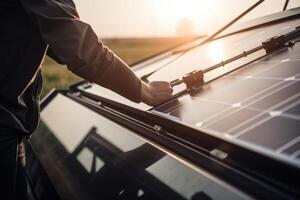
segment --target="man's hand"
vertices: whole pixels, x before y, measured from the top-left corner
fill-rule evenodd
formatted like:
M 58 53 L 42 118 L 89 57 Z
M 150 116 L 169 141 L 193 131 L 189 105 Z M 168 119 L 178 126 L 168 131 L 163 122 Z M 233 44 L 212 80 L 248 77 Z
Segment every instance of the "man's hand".
M 142 81 L 141 91 L 142 89 L 141 93 L 142 101 L 147 104 L 151 106 L 156 106 L 173 97 L 172 96 L 173 89 L 170 84 L 170 83 L 162 81 L 154 81 L 147 84 L 143 82 Z

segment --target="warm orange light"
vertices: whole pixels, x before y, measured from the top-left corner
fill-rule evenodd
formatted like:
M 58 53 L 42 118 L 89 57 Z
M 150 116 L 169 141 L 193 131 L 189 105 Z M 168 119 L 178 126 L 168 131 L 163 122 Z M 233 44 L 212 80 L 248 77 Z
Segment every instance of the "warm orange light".
M 214 14 L 213 10 L 214 11 L 217 5 L 217 0 L 166 0 L 164 1 L 159 1 L 159 3 L 157 7 L 162 19 L 168 23 L 178 23 L 182 20 L 184 19 L 192 21 L 198 32 L 201 28 Z
M 213 61 L 214 63 L 218 63 L 224 60 L 225 56 L 225 53 L 223 43 L 218 41 L 216 41 L 211 44 L 210 45 L 208 49 L 209 49 L 209 55 Z

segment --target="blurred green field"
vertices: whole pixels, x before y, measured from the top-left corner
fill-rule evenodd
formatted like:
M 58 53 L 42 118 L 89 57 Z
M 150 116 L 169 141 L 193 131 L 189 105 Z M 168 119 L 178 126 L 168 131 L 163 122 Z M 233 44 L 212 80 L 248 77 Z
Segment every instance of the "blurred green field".
M 145 38 L 141 39 L 107 39 L 102 42 L 112 50 L 129 65 L 152 55 L 179 44 L 190 39 L 191 38 Z M 43 88 L 42 97 L 46 95 L 52 88 L 61 89 L 66 89 L 72 84 L 77 82 L 81 79 L 77 76 L 73 74 L 64 66 L 58 64 L 50 58 L 46 57 L 42 67 L 43 81 Z

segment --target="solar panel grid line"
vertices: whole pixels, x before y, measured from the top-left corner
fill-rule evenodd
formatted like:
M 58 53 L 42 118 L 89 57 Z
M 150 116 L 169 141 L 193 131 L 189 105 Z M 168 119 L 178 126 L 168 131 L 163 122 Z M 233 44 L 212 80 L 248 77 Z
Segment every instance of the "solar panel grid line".
M 239 111 L 243 109 L 245 109 L 255 111 L 261 113 L 263 113 L 273 115 L 277 115 L 275 114 L 269 114 L 273 112 L 276 113 L 281 111 L 271 111 L 259 109 L 251 107 L 246 106 L 242 106 L 242 105 L 240 106 L 236 106 L 240 108 L 240 110 Z M 293 115 L 291 114 L 281 113 L 281 116 L 285 116 L 285 117 L 293 119 L 300 120 L 300 116 Z
M 287 99 L 286 99 L 278 104 L 273 106 L 268 109 L 264 110 L 266 111 L 261 113 L 264 114 L 269 114 L 270 116 L 270 112 L 271 112 L 275 110 L 279 110 L 277 108 L 281 106 L 291 102 L 293 100 L 298 98 L 299 96 L 300 98 L 300 94 L 299 93 L 292 96 Z M 242 124 L 237 125 L 236 127 L 234 127 L 227 132 L 233 132 L 236 128 L 237 130 L 238 126 L 242 126 Z M 247 119 L 250 121 L 254 120 L 253 119 L 252 117 L 251 119 Z M 283 110 L 285 109 L 281 109 L 281 111 Z M 257 117 L 259 117 L 258 115 Z M 246 124 L 246 121 L 245 122 Z
M 291 114 L 282 113 L 281 110 L 277 111 L 271 111 L 267 109 L 268 110 L 264 110 L 248 107 L 244 107 L 246 108 L 250 110 L 251 110 L 263 113 L 267 113 L 272 116 L 276 116 L 280 114 L 282 116 L 287 118 L 299 120 L 299 116 Z
M 271 65 L 265 68 L 261 71 L 257 72 L 254 73 L 253 76 L 258 75 L 256 74 L 264 72 L 272 68 L 279 66 L 279 65 L 283 63 L 281 62 L 279 63 L 278 63 L 275 65 Z M 298 57 L 299 55 L 300 57 L 300 54 L 297 54 L 289 58 L 288 59 L 290 60 Z M 263 63 L 258 63 L 261 64 L 265 64 Z M 257 62 L 258 62 L 260 61 L 255 61 Z M 253 63 L 256 64 L 255 62 Z
M 255 111 L 258 113 L 260 113 L 260 115 L 256 115 L 251 118 L 250 118 L 246 121 L 237 125 L 226 131 L 228 133 L 234 132 L 234 130 L 241 128 L 244 126 L 248 127 L 247 126 L 248 123 L 253 121 L 265 114 L 267 114 L 269 115 L 274 109 L 263 110 L 249 107 L 250 106 L 243 106 L 242 108 L 237 110 L 233 110 L 233 112 L 229 113 L 226 115 L 222 116 L 222 118 L 219 118 L 212 123 L 208 124 L 207 122 L 205 125 L 207 127 L 213 127 L 216 123 L 220 122 L 225 119 L 243 110 L 244 109 Z M 299 94 L 295 96 L 290 98 L 289 100 L 294 99 L 300 96 Z M 289 102 L 288 99 L 287 102 Z
M 250 125 L 251 126 L 257 126 L 262 124 L 260 122 L 264 121 L 266 119 L 270 120 L 276 117 L 280 117 L 278 116 L 288 119 L 295 119 L 293 118 L 292 118 L 288 115 L 284 115 L 283 117 L 282 113 L 286 111 L 284 110 L 274 110 L 272 111 L 259 113 L 256 115 L 255 115 L 249 119 L 229 130 L 227 130 L 227 133 L 232 135 L 236 134 L 235 138 L 236 137 L 238 137 L 242 135 L 246 132 L 250 130 Z M 249 129 L 249 130 L 245 130 L 245 129 Z M 296 104 L 297 106 L 297 101 Z M 288 107 L 287 109 L 289 109 Z M 296 120 L 298 120 L 297 118 Z M 259 123 L 261 124 L 258 124 Z
M 257 99 L 257 97 L 261 94 L 265 93 L 265 92 L 273 89 L 277 86 L 283 83 L 284 82 L 280 82 L 276 84 L 268 88 L 267 88 L 252 96 L 250 96 L 244 100 L 240 102 L 237 103 L 241 104 L 247 101 L 252 99 L 256 99 L 256 101 L 258 101 L 264 98 L 261 98 Z M 234 110 L 234 112 L 232 113 L 228 113 L 224 115 L 222 115 L 223 113 L 231 110 L 233 105 L 234 104 L 228 104 L 228 105 L 232 106 L 227 109 L 221 111 L 217 113 L 216 113 L 212 116 L 203 121 L 203 122 L 207 122 L 220 115 L 224 116 L 221 118 L 223 119 L 227 117 L 235 112 L 237 112 L 240 110 Z M 212 123 L 208 123 L 208 127 L 210 124 Z M 245 107 L 248 105 L 243 106 Z
M 208 99 L 199 97 L 190 97 L 193 99 L 198 101 L 202 101 L 216 103 L 226 105 L 231 107 L 232 106 L 234 105 L 226 102 L 221 101 L 213 100 Z
M 274 87 L 266 89 L 266 90 L 253 98 L 247 100 L 242 102 L 244 104 L 249 106 L 262 100 L 266 98 L 283 90 L 284 89 L 288 88 L 289 86 L 293 86 L 293 85 L 298 83 L 300 81 L 296 80 L 292 80 L 288 81 L 284 80 L 285 81 L 278 82 L 278 84 L 275 84 Z M 265 94 L 263 93 L 267 93 L 266 95 L 264 96 L 258 97 L 262 94 Z M 276 89 L 274 90 L 269 93 L 268 92 L 273 89 Z M 278 88 L 277 87 L 277 86 L 282 86 Z M 247 101 L 250 101 L 248 104 Z M 256 98 L 258 99 L 255 99 Z M 253 100 L 254 99 L 256 100 Z
M 298 142 L 294 144 L 289 147 L 282 152 L 280 153 L 285 154 L 291 154 L 299 149 L 300 149 L 300 142 Z
M 266 77 L 261 77 L 245 76 L 227 76 L 225 77 L 230 77 L 243 78 L 247 79 L 262 80 L 275 80 L 286 81 L 295 80 L 299 81 L 300 79 L 297 78 L 293 76 L 291 77 L 286 78 L 282 78 Z
M 238 103 L 240 103 L 240 104 L 248 101 L 254 98 L 255 98 L 260 95 L 276 87 L 277 86 L 282 84 L 283 82 L 284 81 L 280 82 L 279 82 L 275 84 L 270 87 L 263 89 L 265 90 L 260 90 L 259 92 L 254 94 L 254 95 L 248 97 L 243 100 L 239 101 Z M 250 79 L 252 77 L 240 77 L 236 76 L 239 78 L 241 78 L 240 80 L 246 79 Z M 237 104 L 237 103 L 233 103 L 236 104 Z
M 254 108 L 246 106 L 240 105 L 239 103 L 236 105 L 234 105 L 222 102 L 217 102 L 220 104 L 226 105 L 230 106 L 230 109 L 229 110 L 233 108 L 239 108 L 239 110 L 235 110 L 233 111 L 237 111 L 237 112 L 244 109 L 250 110 L 262 113 L 265 113 L 265 110 Z M 206 126 L 207 127 L 210 125 L 206 123 L 205 124 L 206 120 L 196 123 L 196 127 L 201 127 L 198 125 L 197 124 L 198 124 L 202 123 L 201 124 Z M 226 113 L 228 114 L 221 119 L 219 118 L 217 119 L 219 120 L 214 122 L 214 123 L 219 121 L 223 121 L 221 120 L 227 117 L 233 113 Z M 218 103 L 215 101 L 207 101 L 209 102 L 213 102 Z M 287 116 L 289 116 L 288 114 Z
M 222 112 L 216 113 L 212 116 L 208 118 L 207 119 L 211 118 L 211 117 L 215 117 L 215 116 L 220 114 L 232 108 L 230 106 L 229 108 L 221 111 Z M 177 108 L 177 109 L 172 111 L 171 113 L 172 113 L 179 110 L 181 108 Z M 203 121 L 201 121 L 201 123 L 203 123 L 207 120 Z M 199 123 L 200 123 L 200 122 L 196 122 Z M 212 102 L 211 100 L 210 102 Z M 225 103 L 224 105 L 226 105 Z
M 253 73 L 255 74 L 249 75 L 247 73 L 247 76 L 231 75 L 225 76 L 228 77 L 239 77 L 244 78 L 242 77 L 247 78 L 251 79 L 249 78 L 255 78 L 255 77 L 259 78 L 259 76 L 254 76 L 256 75 L 260 75 L 258 74 L 266 71 L 273 67 L 276 67 L 274 66 L 269 66 L 267 70 L 264 70 Z M 290 77 L 288 77 L 284 79 L 281 79 L 285 81 L 286 81 L 290 79 L 292 77 L 296 77 L 300 75 L 299 73 Z M 267 78 L 272 79 L 271 77 L 267 77 Z M 275 80 L 278 78 L 274 78 Z M 277 64 L 276 66 L 278 66 Z M 279 78 L 278 80 L 280 80 Z
M 275 114 L 275 116 L 271 114 L 269 114 L 270 115 L 266 118 L 256 123 L 251 125 L 235 134 L 233 134 L 233 137 L 237 138 L 243 135 L 249 131 L 253 129 L 267 121 L 277 116 Z M 298 101 L 289 105 L 285 108 L 280 111 L 281 112 L 287 111 L 289 109 L 299 104 L 300 101 Z M 228 131 L 228 133 L 233 132 L 237 129 L 235 126 L 232 130 Z M 247 120 L 247 122 L 253 121 L 257 116 L 256 116 L 251 119 Z M 260 114 L 259 116 L 263 115 L 263 114 L 267 114 L 267 112 Z M 274 109 L 277 106 L 273 106 Z M 269 113 L 273 111 L 271 111 L 269 110 Z M 299 96 L 300 96 L 300 94 L 296 95 Z M 238 127 L 240 125 L 236 126 Z M 286 101 L 285 103 L 287 103 Z
M 201 124 L 204 124 L 205 122 L 209 121 L 222 114 L 223 113 L 224 113 L 231 110 L 233 108 L 231 107 L 228 108 L 223 110 L 217 113 L 216 113 L 208 118 L 202 121 L 201 120 Z M 222 116 L 223 118 L 223 119 L 227 117 L 225 116 L 228 116 L 232 113 L 227 113 L 227 114 Z M 209 127 L 209 124 L 206 123 L 205 126 L 205 127 Z M 198 123 L 200 123 L 199 121 Z
M 292 146 L 299 142 L 300 142 L 300 136 L 298 136 L 298 137 L 283 145 L 274 152 L 279 153 L 281 153 Z
M 291 80 L 289 81 L 283 80 L 279 82 L 271 87 L 268 88 L 261 92 L 259 93 L 261 94 L 254 95 L 249 98 L 248 98 L 240 102 L 243 103 L 248 106 L 266 98 L 267 97 L 280 91 L 298 82 L 298 81 L 296 78 L 295 80 Z M 272 92 L 269 93 L 264 96 L 259 97 L 260 95 L 265 93 L 271 90 L 272 90 L 273 90 Z M 244 103 L 247 102 L 249 100 L 251 100 L 254 99 L 256 100 L 249 102 L 251 103 Z M 281 86 L 282 84 L 282 87 L 276 88 L 277 86 Z M 275 89 L 274 91 L 273 89 Z M 287 83 L 288 82 L 290 83 Z M 258 97 L 260 98 L 257 98 Z
M 295 78 L 300 75 L 298 73 L 300 70 L 300 62 L 296 61 L 298 62 L 290 62 L 286 64 L 288 65 L 281 65 L 277 67 L 272 70 L 267 71 L 262 73 L 260 73 L 256 76 L 251 76 L 250 79 L 251 77 L 255 78 L 255 77 L 259 78 L 263 78 L 265 77 L 266 79 L 275 78 L 283 78 L 288 80 L 294 77 Z
M 279 105 L 279 107 L 277 107 L 277 111 L 278 109 L 279 111 L 285 109 L 287 105 L 288 104 L 294 102 L 295 104 L 298 100 L 299 101 L 300 98 L 299 97 L 300 95 L 298 91 L 297 93 L 296 93 L 293 95 L 291 96 L 296 98 L 294 98 L 289 102 L 285 104 Z M 291 111 L 292 110 L 286 111 L 286 112 L 290 114 L 295 114 L 289 111 Z M 298 115 L 300 116 L 300 112 L 296 111 L 298 113 L 295 115 L 299 116 Z M 299 83 L 298 81 L 296 86 L 299 86 L 300 82 Z M 297 109 L 298 105 L 297 106 L 296 104 L 295 109 Z
M 297 120 L 300 121 L 300 116 L 292 114 L 286 113 L 282 113 L 281 116 L 284 117 L 291 119 Z M 300 101 L 299 104 L 297 105 L 300 105 Z

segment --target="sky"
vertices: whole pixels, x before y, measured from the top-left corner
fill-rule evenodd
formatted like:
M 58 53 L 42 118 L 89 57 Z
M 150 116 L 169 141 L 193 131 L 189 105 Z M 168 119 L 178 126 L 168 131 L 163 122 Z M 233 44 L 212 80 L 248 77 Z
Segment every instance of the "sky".
M 98 35 L 103 38 L 141 37 L 161 37 L 176 36 L 187 33 L 180 31 L 184 27 L 194 34 L 209 34 L 221 27 L 257 1 L 258 0 L 169 0 L 74 0 L 82 20 L 90 24 Z M 280 11 L 283 7 L 285 0 L 266 0 L 254 11 L 241 20 L 241 22 L 250 19 Z M 300 6 L 300 0 L 290 0 L 289 8 Z

